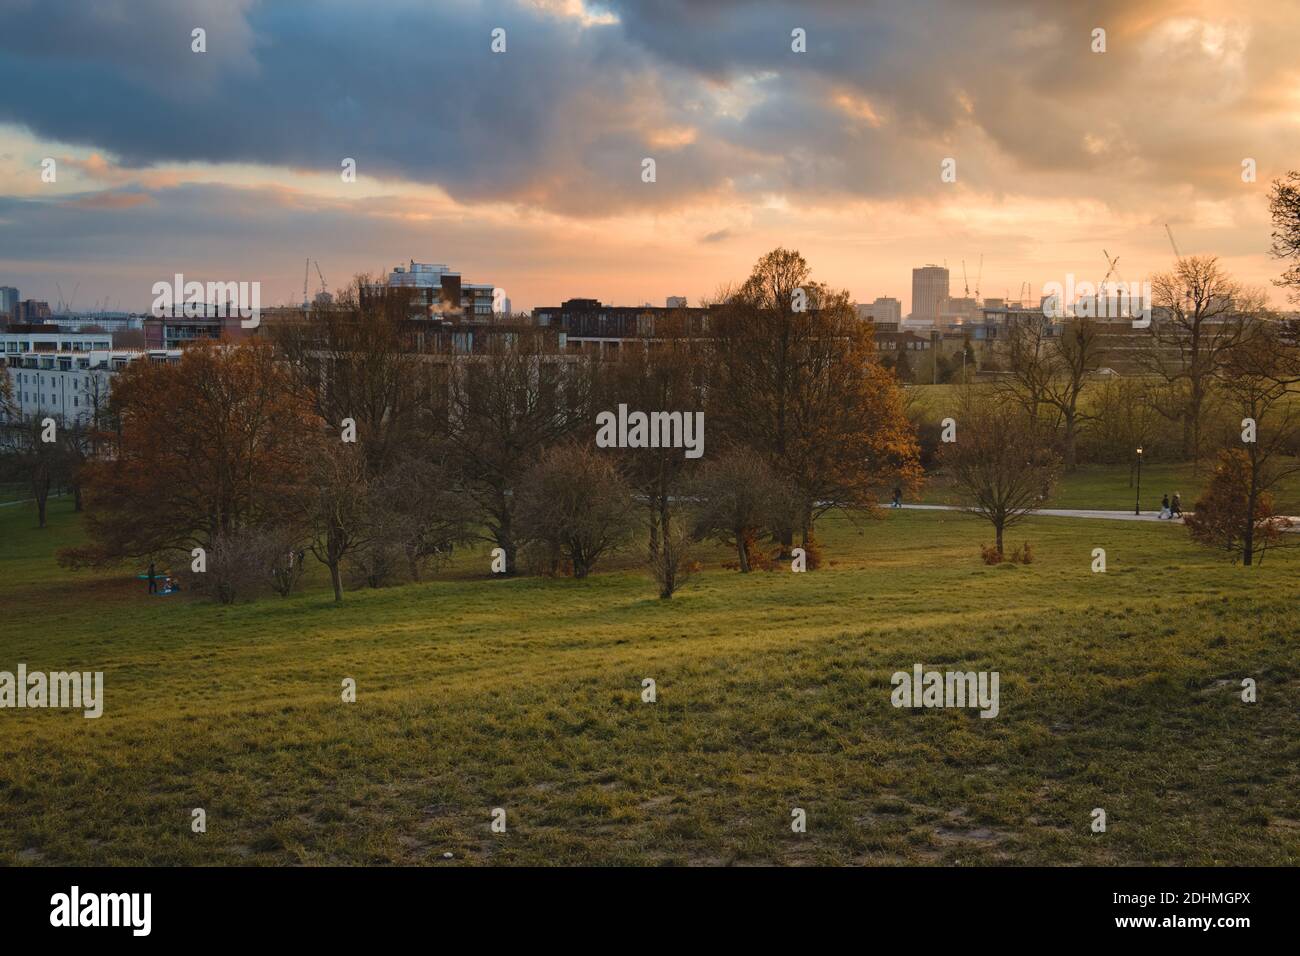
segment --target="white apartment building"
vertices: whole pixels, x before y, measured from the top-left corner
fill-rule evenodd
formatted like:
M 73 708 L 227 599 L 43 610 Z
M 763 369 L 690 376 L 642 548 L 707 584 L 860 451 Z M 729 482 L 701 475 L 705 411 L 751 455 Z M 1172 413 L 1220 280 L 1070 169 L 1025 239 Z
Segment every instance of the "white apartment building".
M 152 350 L 114 349 L 108 333 L 26 332 L 2 332 L 0 336 L 0 360 L 11 385 L 11 404 L 9 409 L 0 408 L 0 420 L 48 416 L 62 422 L 86 424 L 106 402 L 113 375 L 132 361 L 143 359 L 158 362 L 178 362 L 181 350 Z

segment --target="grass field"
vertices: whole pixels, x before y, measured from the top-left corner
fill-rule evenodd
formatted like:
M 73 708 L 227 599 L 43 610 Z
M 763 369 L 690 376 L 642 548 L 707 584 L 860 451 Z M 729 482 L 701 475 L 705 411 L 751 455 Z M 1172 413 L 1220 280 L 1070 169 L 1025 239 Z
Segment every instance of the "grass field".
M 26 506 L 0 509 L 0 669 L 104 671 L 106 712 L 96 721 L 67 710 L 0 710 L 0 864 L 794 864 L 1300 864 L 1300 550 L 1270 554 L 1261 568 L 1244 569 L 1190 543 L 1182 527 L 1038 517 L 1009 535 L 1034 542 L 1036 564 L 990 568 L 978 562 L 987 529 L 960 514 L 899 512 L 857 525 L 829 518 L 818 529 L 832 566 L 810 574 L 726 572 L 721 550 L 702 554 L 706 568 L 672 602 L 660 602 L 642 572 L 616 567 L 589 580 L 486 579 L 487 556 L 469 553 L 432 583 L 351 593 L 335 608 L 320 577 L 302 595 L 223 608 L 178 597 L 149 598 L 129 571 L 68 573 L 51 556 L 81 535 L 69 498 L 57 500 L 43 532 Z M 969 710 L 904 710 L 890 706 L 890 674 L 914 664 L 1001 673 L 1001 714 L 988 721 Z M 808 811 L 807 834 L 791 833 L 791 807 Z M 1258 703 L 1240 701 L 1241 678 L 1258 680 Z M 1106 548 L 1108 573 L 1090 572 L 1092 548 Z M 508 832 L 490 832 L 492 808 L 506 808 Z M 357 703 L 340 702 L 342 678 L 357 680 Z M 1107 810 L 1107 833 L 1090 832 L 1092 808 Z M 640 701 L 642 678 L 656 679 L 658 703 Z M 190 832 L 193 807 L 207 810 L 207 833 Z

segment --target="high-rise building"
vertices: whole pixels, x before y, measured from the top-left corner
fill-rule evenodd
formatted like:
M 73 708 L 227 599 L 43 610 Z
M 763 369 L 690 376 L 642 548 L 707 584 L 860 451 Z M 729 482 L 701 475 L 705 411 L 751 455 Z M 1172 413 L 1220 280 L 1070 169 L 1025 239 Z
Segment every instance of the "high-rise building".
M 687 297 L 683 296 L 668 296 L 666 299 L 666 307 L 670 309 L 681 308 L 687 308 Z
M 931 264 L 912 270 L 912 285 L 911 320 L 916 323 L 937 324 L 941 312 L 949 295 L 949 272 L 947 268 Z
M 14 287 L 2 286 L 0 289 L 0 318 L 6 318 L 13 319 L 19 299 L 19 290 Z
M 902 310 L 901 301 L 892 297 L 877 297 L 871 305 L 871 316 L 876 324 L 893 323 L 896 327 L 902 318 Z

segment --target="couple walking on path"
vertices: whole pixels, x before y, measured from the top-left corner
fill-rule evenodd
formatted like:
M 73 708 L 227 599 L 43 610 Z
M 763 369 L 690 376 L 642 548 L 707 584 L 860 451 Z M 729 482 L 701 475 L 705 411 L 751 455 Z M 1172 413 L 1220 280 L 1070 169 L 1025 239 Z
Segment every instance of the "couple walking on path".
M 1162 497 L 1162 505 L 1159 517 L 1162 519 L 1170 519 L 1182 516 L 1180 492 L 1173 495 L 1172 504 L 1167 493 Z

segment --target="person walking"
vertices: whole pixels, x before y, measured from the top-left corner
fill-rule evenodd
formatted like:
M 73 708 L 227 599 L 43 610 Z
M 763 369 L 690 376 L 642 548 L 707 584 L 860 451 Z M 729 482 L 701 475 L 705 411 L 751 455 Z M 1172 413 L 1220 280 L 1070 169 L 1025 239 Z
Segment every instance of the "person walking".
M 153 561 L 150 561 L 147 571 L 148 593 L 153 594 L 157 593 L 156 569 Z
M 891 507 L 896 508 L 901 508 L 902 491 L 901 486 L 896 485 L 893 490 L 893 498 L 891 503 Z
M 1171 516 L 1169 496 L 1166 492 L 1162 499 L 1161 509 L 1159 514 L 1159 518 L 1163 519 L 1167 519 Z
M 1181 500 L 1180 493 L 1176 492 L 1173 496 L 1171 510 L 1171 517 L 1182 517 L 1181 506 Z

